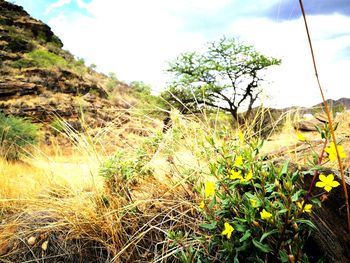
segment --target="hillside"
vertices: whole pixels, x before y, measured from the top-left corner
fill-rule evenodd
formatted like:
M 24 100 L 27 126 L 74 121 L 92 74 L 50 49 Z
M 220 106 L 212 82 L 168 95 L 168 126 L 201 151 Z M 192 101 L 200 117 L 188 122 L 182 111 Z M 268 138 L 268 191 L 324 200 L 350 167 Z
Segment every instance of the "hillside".
M 95 71 L 92 67 L 85 66 L 83 59 L 77 59 L 67 51 L 62 49 L 63 45 L 61 41 L 51 30 L 49 26 L 33 18 L 21 7 L 5 1 L 0 0 L 0 112 L 16 116 L 28 118 L 34 122 L 43 123 L 45 127 L 57 118 L 62 118 L 76 130 L 80 130 L 82 125 L 80 122 L 82 115 L 89 127 L 104 127 L 110 121 L 118 121 L 124 123 L 129 121 L 128 113 L 125 113 L 125 108 L 129 107 L 128 100 L 121 97 L 112 103 L 107 97 L 106 85 L 111 81 L 108 77 Z M 129 88 L 126 84 L 115 81 L 115 88 L 127 93 Z

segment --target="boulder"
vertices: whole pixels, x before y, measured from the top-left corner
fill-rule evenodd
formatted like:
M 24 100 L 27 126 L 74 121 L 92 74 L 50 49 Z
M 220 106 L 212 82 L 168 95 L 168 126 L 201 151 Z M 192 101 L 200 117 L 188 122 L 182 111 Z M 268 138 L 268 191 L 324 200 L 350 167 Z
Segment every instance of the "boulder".
M 305 131 L 317 131 L 317 128 L 315 127 L 320 127 L 322 130 L 322 128 L 324 125 L 324 123 L 316 119 L 313 119 L 309 120 L 302 120 L 298 122 L 294 123 L 294 127 L 296 130 Z

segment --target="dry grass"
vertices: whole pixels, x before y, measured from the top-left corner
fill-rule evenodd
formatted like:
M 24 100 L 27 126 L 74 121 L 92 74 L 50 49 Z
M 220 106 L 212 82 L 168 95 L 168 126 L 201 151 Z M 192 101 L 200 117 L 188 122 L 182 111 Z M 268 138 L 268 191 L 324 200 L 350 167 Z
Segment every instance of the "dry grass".
M 31 157 L 19 163 L 9 163 L 0 159 L 0 214 L 2 219 L 0 226 L 0 262 L 177 262 L 176 253 L 191 242 L 196 246 L 196 241 L 186 239 L 183 244 L 175 246 L 167 237 L 170 232 L 183 231 L 196 234 L 201 217 L 197 207 L 201 195 L 198 191 L 209 172 L 207 165 L 217 157 L 215 151 L 209 150 L 205 137 L 212 137 L 220 144 L 228 140 L 237 138 L 237 131 L 232 131 L 230 127 L 223 127 L 218 119 L 194 116 L 186 117 L 172 113 L 173 128 L 164 135 L 157 133 L 160 125 L 136 121 L 125 128 L 112 126 L 96 132 L 77 135 L 71 131 L 67 132 L 74 146 L 63 148 L 57 144 L 38 149 Z M 143 166 L 153 171 L 150 175 L 138 176 L 130 181 L 123 180 L 117 171 L 108 181 L 98 175 L 99 168 L 114 149 L 124 150 L 126 159 L 133 159 L 138 156 L 137 149 L 140 144 L 146 148 L 146 157 Z M 294 119 L 288 118 L 279 134 L 270 136 L 266 144 L 265 152 L 277 150 L 284 146 L 295 145 L 297 140 L 296 133 L 290 126 Z M 338 132 L 345 138 L 349 128 L 344 115 Z M 252 129 L 245 127 L 245 139 L 249 139 Z M 155 145 L 149 143 L 149 139 L 160 137 Z M 103 148 L 103 139 L 113 138 L 105 142 L 107 150 Z M 314 134 L 305 135 L 313 140 Z M 298 157 L 298 153 L 294 152 L 294 158 Z M 111 147 L 114 142 L 118 147 Z M 141 143 L 146 139 L 148 144 Z M 345 142 L 346 151 L 349 145 Z M 219 131 L 225 134 L 218 135 Z
M 139 177 L 130 184 L 119 181 L 117 187 L 106 184 L 102 177 L 98 175 L 98 169 L 106 157 L 106 151 L 98 151 L 100 145 L 91 143 L 101 142 L 87 134 L 77 135 L 70 131 L 69 135 L 74 144 L 68 149 L 60 149 L 58 144 L 52 144 L 50 150 L 45 147 L 39 149 L 30 157 L 19 163 L 11 163 L 1 160 L 0 183 L 0 212 L 2 219 L 0 227 L 0 262 L 38 262 L 44 260 L 48 262 L 146 262 L 158 259 L 158 261 L 168 261 L 168 257 L 166 235 L 170 229 L 185 229 L 194 224 L 196 209 L 193 205 L 194 193 L 187 177 L 193 176 L 194 170 L 193 164 L 189 158 L 191 147 L 196 147 L 189 137 L 178 145 L 174 144 L 169 152 L 169 145 L 174 143 L 171 133 L 164 138 L 151 154 L 148 165 L 154 169 L 154 175 L 145 178 Z M 120 145 L 127 146 L 128 155 L 132 155 L 135 146 L 130 145 L 130 140 L 141 141 L 140 134 L 130 132 L 130 128 L 137 129 L 129 126 L 130 136 L 122 142 L 118 136 Z M 151 128 L 141 127 L 141 130 L 146 130 L 148 135 L 155 136 Z M 185 176 L 180 174 L 191 167 L 192 171 Z M 172 154 L 180 150 L 180 145 L 182 150 L 186 148 L 186 153 Z M 101 135 L 110 134 L 111 126 L 108 131 L 99 132 Z M 160 168 L 159 163 L 165 164 Z M 155 247 L 160 250 L 154 252 Z M 178 131 L 180 137 L 182 132 Z M 119 180 L 116 173 L 115 178 Z

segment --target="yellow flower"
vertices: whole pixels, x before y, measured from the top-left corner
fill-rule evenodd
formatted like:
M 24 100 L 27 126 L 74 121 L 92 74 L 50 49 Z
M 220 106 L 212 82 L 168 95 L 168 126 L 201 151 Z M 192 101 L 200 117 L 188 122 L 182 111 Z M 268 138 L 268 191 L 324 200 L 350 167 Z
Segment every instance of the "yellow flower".
M 243 164 L 243 160 L 242 156 L 237 156 L 234 163 L 234 166 L 242 166 Z
M 340 185 L 337 181 L 334 181 L 334 176 L 333 174 L 329 174 L 328 176 L 323 175 L 325 174 L 320 174 L 319 179 L 320 181 L 316 183 L 316 187 L 323 188 L 328 192 L 330 192 L 332 188 L 336 187 Z
M 263 208 L 262 212 L 260 212 L 261 219 L 266 220 L 264 219 L 268 219 L 273 216 L 272 215 L 272 214 L 268 212 L 264 209 Z
M 201 209 L 202 209 L 206 206 L 205 205 L 204 201 L 201 201 L 198 207 Z
M 307 140 L 306 139 L 303 135 L 304 134 L 298 133 L 297 132 L 297 136 L 298 140 L 303 142 Z
M 249 200 L 252 207 L 256 207 L 257 203 L 257 200 L 253 198 L 249 199 Z
M 207 181 L 205 185 L 205 197 L 207 198 L 211 196 L 215 193 L 215 183 L 211 181 Z
M 334 142 L 331 142 L 329 147 L 326 147 L 325 150 L 329 155 L 329 159 L 332 161 L 337 160 L 337 154 Z M 339 156 L 341 159 L 346 158 L 346 154 L 343 147 L 339 145 L 337 145 L 338 153 L 339 151 Z
M 224 229 L 221 234 L 224 235 L 226 235 L 229 240 L 234 229 L 229 223 L 225 222 L 224 225 Z
M 240 179 L 244 178 L 241 176 L 241 171 L 231 171 L 231 174 L 229 178 L 232 180 Z
M 238 134 L 239 138 L 239 140 L 242 144 L 244 141 L 244 136 L 241 130 L 240 130 Z
M 299 209 L 302 209 L 303 208 L 302 212 L 304 212 L 311 213 L 312 205 L 310 204 L 306 204 L 303 209 L 304 201 L 301 202 L 297 202 L 297 207 L 298 205 Z
M 241 183 L 247 182 L 252 179 L 253 173 L 252 175 L 252 171 L 249 171 L 247 175 L 243 178 L 243 177 L 239 180 L 241 180 Z

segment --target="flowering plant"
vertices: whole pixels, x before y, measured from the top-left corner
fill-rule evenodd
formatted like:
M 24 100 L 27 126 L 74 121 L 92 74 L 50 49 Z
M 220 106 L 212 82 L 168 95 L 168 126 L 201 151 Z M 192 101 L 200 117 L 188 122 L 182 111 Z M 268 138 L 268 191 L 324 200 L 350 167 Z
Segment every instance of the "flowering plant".
M 320 133 L 325 142 L 319 157 L 313 149 L 315 155 L 310 162 L 311 170 L 302 172 L 296 169 L 291 169 L 288 161 L 280 164 L 267 160 L 265 156 L 259 153 L 264 142 L 258 139 L 246 140 L 241 133 L 236 140 L 225 140 L 221 145 L 212 138 L 207 138 L 216 156 L 211 155 L 211 161 L 208 166 L 210 172 L 201 186 L 199 191 L 201 198 L 196 206 L 200 214 L 199 233 L 193 234 L 191 239 L 196 241 L 185 247 L 181 242 L 182 252 L 182 262 L 189 262 L 219 262 L 309 262 L 319 259 L 307 254 L 305 247 L 306 242 L 311 233 L 316 227 L 311 221 L 309 215 L 321 205 L 320 194 L 312 196 L 311 190 L 314 184 L 318 189 L 323 189 L 321 195 L 328 194 L 334 188 L 340 186 L 332 174 L 322 175 L 323 158 L 327 161 L 334 158 L 334 146 L 328 143 L 329 133 L 326 126 Z M 305 175 L 315 172 L 309 191 L 303 189 L 302 182 Z M 298 139 L 308 145 L 309 141 L 299 133 Z M 339 145 L 340 158 L 344 158 L 345 153 Z M 172 239 L 176 241 L 176 236 Z

